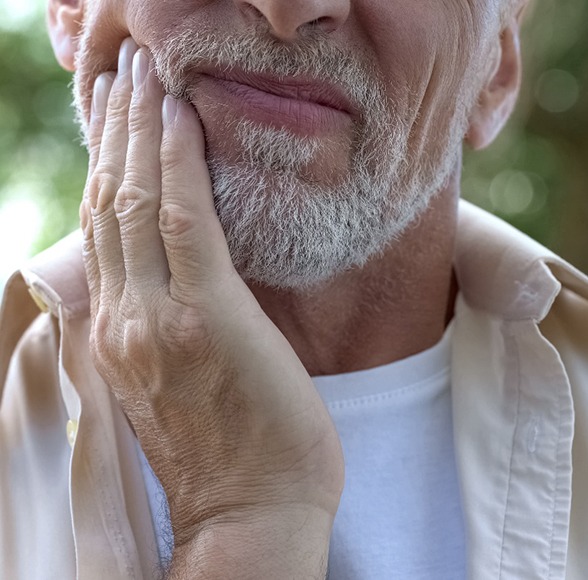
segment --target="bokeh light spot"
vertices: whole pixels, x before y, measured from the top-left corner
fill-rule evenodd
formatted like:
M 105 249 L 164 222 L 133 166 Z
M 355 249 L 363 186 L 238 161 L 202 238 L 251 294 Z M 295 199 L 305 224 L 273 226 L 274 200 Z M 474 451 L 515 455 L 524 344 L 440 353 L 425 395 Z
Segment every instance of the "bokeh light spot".
M 578 81 L 572 74 L 566 71 L 557 69 L 552 69 L 543 73 L 538 80 L 535 91 L 538 104 L 545 110 L 552 113 L 561 113 L 566 111 L 573 107 L 577 101 L 580 93 Z
M 524 213 L 532 205 L 534 198 L 534 189 L 532 181 L 524 172 L 508 170 L 500 173 L 492 180 L 489 192 L 489 196 L 494 210 L 503 214 L 512 215 Z

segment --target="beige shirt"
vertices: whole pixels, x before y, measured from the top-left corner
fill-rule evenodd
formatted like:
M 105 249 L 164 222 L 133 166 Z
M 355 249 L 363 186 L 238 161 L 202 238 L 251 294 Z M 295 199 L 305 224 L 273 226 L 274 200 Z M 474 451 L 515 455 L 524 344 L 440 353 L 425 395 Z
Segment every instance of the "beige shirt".
M 468 572 L 471 580 L 585 580 L 588 576 L 588 279 L 561 259 L 499 220 L 462 201 L 455 264 L 460 290 L 455 313 L 452 352 L 452 395 L 456 459 L 465 516 Z M 5 292 L 0 321 L 0 577 L 10 579 L 78 578 L 82 580 L 158 578 L 158 552 L 134 436 L 114 397 L 94 369 L 88 353 L 89 305 L 81 254 L 81 239 L 78 231 L 37 257 L 10 280 Z

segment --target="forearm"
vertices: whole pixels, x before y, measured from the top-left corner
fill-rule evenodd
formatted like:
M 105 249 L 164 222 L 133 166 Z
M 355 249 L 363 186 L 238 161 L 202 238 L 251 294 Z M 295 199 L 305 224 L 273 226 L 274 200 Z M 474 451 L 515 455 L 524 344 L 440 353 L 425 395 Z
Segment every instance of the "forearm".
M 285 580 L 325 580 L 327 569 L 329 544 L 333 521 L 333 517 L 322 509 L 291 507 L 280 511 L 255 514 L 242 521 L 237 518 L 226 518 L 222 521 L 202 528 L 193 540 L 175 549 L 167 580 L 274 580 L 278 578 Z

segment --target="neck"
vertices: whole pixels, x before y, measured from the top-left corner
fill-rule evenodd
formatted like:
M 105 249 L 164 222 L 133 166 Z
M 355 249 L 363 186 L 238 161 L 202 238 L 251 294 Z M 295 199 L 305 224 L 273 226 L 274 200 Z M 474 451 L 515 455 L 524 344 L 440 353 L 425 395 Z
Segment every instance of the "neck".
M 307 293 L 287 292 L 251 285 L 251 289 L 265 312 L 287 338 L 311 376 L 342 373 L 370 368 L 399 360 L 429 348 L 438 342 L 452 317 L 457 287 L 453 274 L 452 265 L 456 229 L 459 171 L 457 167 L 454 177 L 445 189 L 433 200 L 425 214 L 379 257 L 373 259 L 363 267 L 346 272 Z

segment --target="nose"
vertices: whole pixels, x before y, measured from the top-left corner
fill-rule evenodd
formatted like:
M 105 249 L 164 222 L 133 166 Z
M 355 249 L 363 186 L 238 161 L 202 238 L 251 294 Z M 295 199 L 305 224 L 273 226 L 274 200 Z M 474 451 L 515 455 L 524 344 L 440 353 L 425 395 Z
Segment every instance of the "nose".
M 328 33 L 334 32 L 348 19 L 350 8 L 350 0 L 233 0 L 246 20 L 250 23 L 266 22 L 274 36 L 283 41 L 294 41 L 302 31 L 313 29 Z

